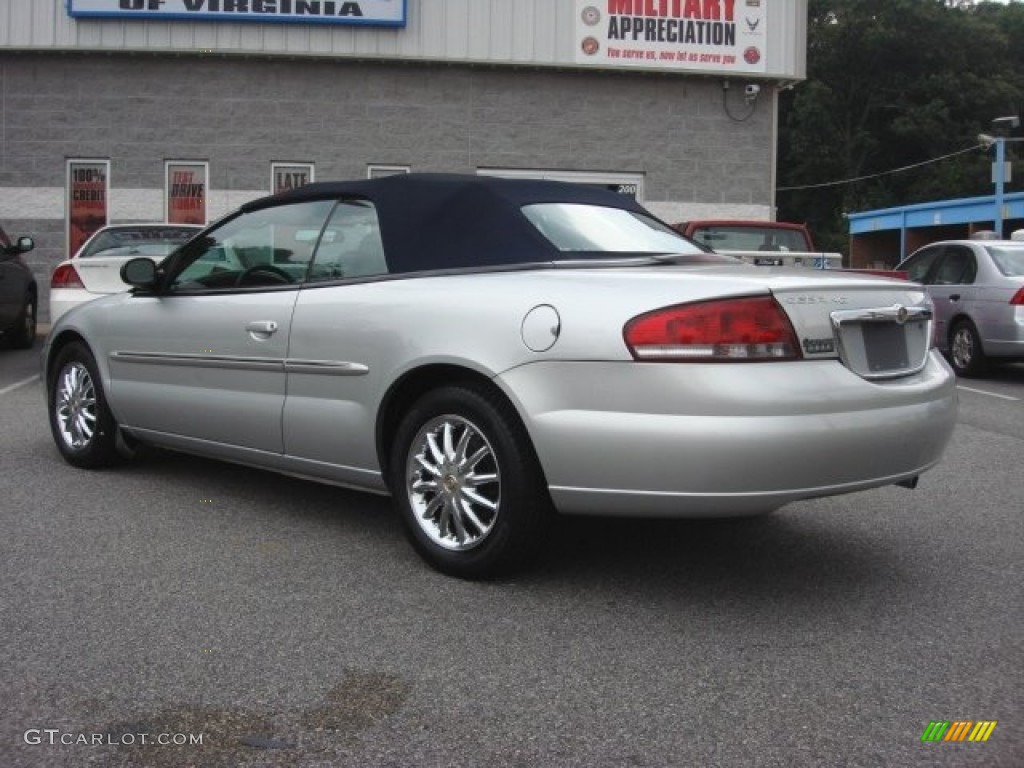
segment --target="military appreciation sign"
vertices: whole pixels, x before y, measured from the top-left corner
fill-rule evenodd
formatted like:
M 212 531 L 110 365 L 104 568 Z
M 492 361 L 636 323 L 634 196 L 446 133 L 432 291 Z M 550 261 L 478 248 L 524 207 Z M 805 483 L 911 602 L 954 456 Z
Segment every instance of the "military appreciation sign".
M 406 26 L 406 0 L 66 0 L 69 15 L 75 17 L 164 20 L 289 22 L 297 23 L 357 24 L 385 26 Z
M 666 71 L 693 71 L 728 74 L 765 73 L 766 5 L 779 0 L 576 0 L 576 63 L 593 66 L 642 68 Z

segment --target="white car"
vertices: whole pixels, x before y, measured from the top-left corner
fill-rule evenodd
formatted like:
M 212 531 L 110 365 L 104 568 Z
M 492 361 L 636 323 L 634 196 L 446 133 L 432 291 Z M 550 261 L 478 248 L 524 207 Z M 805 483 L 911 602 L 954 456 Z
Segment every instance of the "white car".
M 94 233 L 71 258 L 59 263 L 51 278 L 49 303 L 51 323 L 55 323 L 63 314 L 73 307 L 104 295 L 125 291 L 130 288 L 120 279 L 120 266 L 132 257 L 145 256 L 159 261 L 202 230 L 200 226 L 156 223 L 105 226 Z

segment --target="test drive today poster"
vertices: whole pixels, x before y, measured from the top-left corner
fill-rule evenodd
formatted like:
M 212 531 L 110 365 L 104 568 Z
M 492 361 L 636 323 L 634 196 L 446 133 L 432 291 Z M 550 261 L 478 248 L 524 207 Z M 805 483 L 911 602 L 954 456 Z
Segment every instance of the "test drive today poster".
M 207 221 L 207 166 L 203 163 L 178 163 L 172 162 L 167 164 L 167 210 L 166 219 L 168 223 L 205 225 Z

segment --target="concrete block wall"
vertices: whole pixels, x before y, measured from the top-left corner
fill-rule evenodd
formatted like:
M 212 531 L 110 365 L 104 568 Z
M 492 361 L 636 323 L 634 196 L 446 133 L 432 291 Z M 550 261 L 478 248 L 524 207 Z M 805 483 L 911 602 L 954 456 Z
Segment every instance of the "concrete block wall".
M 773 131 L 771 95 L 764 94 L 743 123 L 731 118 L 749 113 L 737 88 L 729 90 L 730 110 L 724 108 L 721 80 L 663 75 L 316 60 L 293 60 L 187 55 L 0 52 L 0 221 L 10 235 L 32 234 L 38 249 L 28 256 L 41 286 L 41 319 L 46 321 L 49 272 L 65 255 L 64 190 L 67 158 L 110 159 L 111 221 L 163 218 L 164 160 L 208 160 L 211 219 L 248 198 L 269 192 L 271 162 L 313 162 L 317 180 L 366 177 L 368 164 L 405 165 L 416 171 L 474 172 L 484 167 L 643 173 L 647 205 L 662 216 L 767 216 L 772 202 Z

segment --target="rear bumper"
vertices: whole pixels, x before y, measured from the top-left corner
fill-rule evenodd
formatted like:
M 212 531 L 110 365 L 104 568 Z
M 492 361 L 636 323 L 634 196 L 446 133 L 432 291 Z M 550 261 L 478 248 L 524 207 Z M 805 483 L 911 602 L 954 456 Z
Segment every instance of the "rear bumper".
M 103 293 L 93 293 L 85 290 L 75 289 L 51 289 L 49 296 L 49 310 L 50 314 L 49 321 L 52 327 L 62 315 L 71 309 L 79 305 L 107 295 Z
M 1013 359 L 1024 359 L 1024 307 L 1011 305 L 997 305 L 993 311 L 991 303 L 987 308 L 988 314 L 981 324 L 976 324 L 982 335 L 982 345 L 986 356 Z
M 767 511 L 799 499 L 839 494 L 890 484 L 916 476 L 937 464 L 952 434 L 957 413 L 954 375 L 938 353 L 932 350 L 921 373 L 892 381 L 867 382 L 833 360 L 753 364 L 536 363 L 505 373 L 499 380 L 518 406 L 535 445 L 556 507 L 566 513 L 693 517 L 741 515 Z

